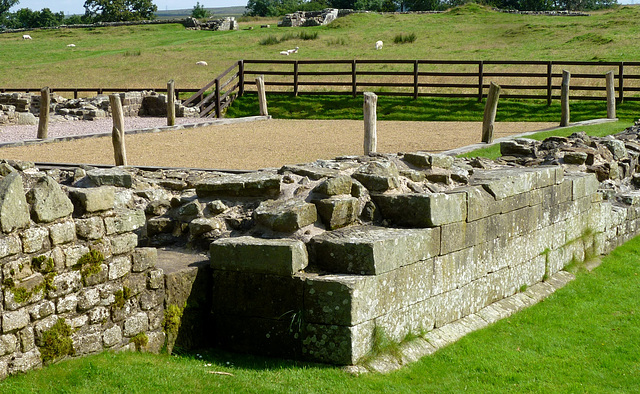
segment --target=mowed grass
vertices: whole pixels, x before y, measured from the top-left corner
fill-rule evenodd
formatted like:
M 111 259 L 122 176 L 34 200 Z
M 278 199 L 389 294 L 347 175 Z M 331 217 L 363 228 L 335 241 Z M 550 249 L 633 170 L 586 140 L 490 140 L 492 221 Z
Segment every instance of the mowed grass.
M 277 28 L 275 19 L 241 23 L 239 31 L 217 32 L 187 30 L 180 24 L 71 29 L 39 30 L 31 32 L 33 40 L 21 40 L 21 33 L 0 34 L 0 88 L 41 87 L 143 87 L 164 88 L 169 79 L 175 79 L 177 88 L 198 88 L 210 81 L 239 59 L 284 59 L 278 52 L 299 46 L 300 50 L 294 59 L 442 59 L 465 60 L 587 60 L 628 61 L 640 59 L 640 48 L 637 44 L 640 28 L 636 22 L 640 16 L 640 7 L 621 7 L 608 11 L 595 12 L 591 17 L 561 17 L 513 15 L 497 12 L 472 4 L 442 14 L 426 15 L 358 14 L 339 19 L 327 27 Z M 274 45 L 259 45 L 269 36 L 281 37 L 292 34 L 293 39 Z M 393 43 L 397 35 L 416 36 L 414 43 Z M 374 44 L 378 39 L 385 42 L 383 50 L 375 51 Z M 317 34 L 317 40 L 303 40 L 300 35 L 303 31 L 304 35 Z M 209 67 L 199 67 L 194 64 L 200 60 L 208 61 Z M 271 24 L 271 29 L 259 28 L 263 24 Z M 66 47 L 73 42 L 75 48 Z
M 590 136 L 601 137 L 612 134 L 616 134 L 633 125 L 633 123 L 625 121 L 614 122 L 595 125 L 581 126 L 575 126 L 564 128 L 545 131 L 526 136 L 525 138 L 541 141 L 552 136 L 561 136 L 566 137 L 574 133 L 583 132 Z M 470 152 L 459 155 L 459 157 L 483 157 L 491 159 L 495 159 L 501 156 L 499 143 L 483 148 L 477 149 Z
M 618 248 L 603 259 L 601 266 L 590 273 L 578 269 L 577 279 L 539 304 L 472 334 L 428 357 L 388 375 L 371 374 L 355 377 L 333 367 L 214 351 L 175 356 L 132 353 L 106 353 L 62 362 L 24 375 L 11 377 L 0 383 L 0 393 L 44 392 L 104 393 L 113 392 L 313 392 L 334 393 L 379 392 L 422 392 L 455 393 L 464 391 L 475 393 L 498 392 L 563 392 L 626 393 L 637 392 L 640 385 L 640 300 L 640 236 Z

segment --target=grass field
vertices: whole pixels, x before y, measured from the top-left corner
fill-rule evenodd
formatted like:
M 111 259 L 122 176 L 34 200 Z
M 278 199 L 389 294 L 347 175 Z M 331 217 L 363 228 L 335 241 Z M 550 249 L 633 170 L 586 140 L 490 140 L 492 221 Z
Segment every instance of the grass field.
M 211 80 L 238 59 L 281 59 L 280 50 L 300 46 L 296 59 L 445 59 L 468 60 L 588 60 L 627 61 L 640 59 L 640 46 L 638 46 L 640 7 L 625 6 L 609 11 L 600 11 L 589 17 L 528 16 L 499 13 L 471 4 L 443 14 L 431 15 L 396 15 L 360 14 L 338 19 L 329 26 L 304 28 L 275 28 L 277 20 L 261 20 L 241 23 L 239 31 L 223 32 L 195 31 L 187 30 L 181 25 L 166 25 L 47 30 L 31 32 L 33 40 L 21 40 L 21 33 L 0 34 L 0 88 L 34 87 L 165 87 L 168 79 L 174 79 L 178 88 L 198 88 Z M 270 35 L 279 40 L 286 35 L 296 36 L 290 40 L 274 45 L 260 45 Z M 394 43 L 394 37 L 415 34 L 417 38 L 413 43 Z M 304 40 L 298 37 L 301 32 L 318 35 L 316 39 Z M 378 39 L 386 42 L 383 50 L 375 51 L 374 44 Z M 199 67 L 194 64 L 199 60 L 207 61 L 210 67 Z M 261 24 L 271 24 L 271 29 L 261 29 Z M 76 48 L 67 48 L 69 43 L 74 43 Z
M 132 353 L 108 353 L 67 361 L 0 382 L 0 393 L 44 392 L 103 393 L 118 392 L 309 392 L 336 393 L 385 392 L 484 393 L 488 392 L 585 393 L 637 393 L 640 386 L 640 301 L 640 238 L 635 238 L 603 259 L 602 265 L 590 273 L 579 269 L 576 279 L 541 303 L 474 333 L 432 355 L 389 375 L 372 374 L 354 377 L 335 368 L 319 365 L 241 355 L 217 351 L 187 354 L 178 357 Z

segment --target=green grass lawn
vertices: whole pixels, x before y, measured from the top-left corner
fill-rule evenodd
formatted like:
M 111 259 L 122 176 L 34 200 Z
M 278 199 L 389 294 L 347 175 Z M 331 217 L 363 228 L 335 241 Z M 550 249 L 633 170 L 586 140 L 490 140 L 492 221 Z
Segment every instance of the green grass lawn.
M 558 17 L 504 14 L 471 4 L 442 14 L 430 15 L 357 14 L 338 19 L 328 26 L 296 28 L 276 28 L 276 19 L 241 22 L 239 31 L 219 32 L 186 30 L 182 25 L 150 25 L 76 29 L 37 30 L 30 33 L 34 40 L 21 40 L 21 33 L 0 34 L 0 86 L 5 88 L 30 86 L 35 87 L 165 87 L 168 80 L 175 79 L 177 88 L 200 88 L 239 59 L 281 59 L 280 50 L 301 47 L 295 59 L 438 59 L 461 60 L 526 60 L 631 61 L 640 59 L 640 46 L 638 46 L 640 7 L 619 7 L 613 10 L 595 12 L 591 17 Z M 294 38 L 274 45 L 260 45 L 261 41 L 273 36 L 279 41 L 288 34 Z M 415 34 L 417 38 L 413 43 L 394 43 L 394 37 Z M 378 39 L 386 42 L 382 51 L 375 51 L 374 44 Z M 312 40 L 303 40 L 299 33 L 318 36 Z M 198 60 L 208 61 L 209 67 L 194 66 Z M 271 24 L 271 29 L 259 28 L 263 24 Z M 76 44 L 76 48 L 67 48 L 70 43 Z
M 455 393 L 466 391 L 475 393 L 498 392 L 561 392 L 626 393 L 638 392 L 640 383 L 640 240 L 638 236 L 604 258 L 601 265 L 592 272 L 578 271 L 576 279 L 541 303 L 474 333 L 420 361 L 388 375 L 371 374 L 355 377 L 332 367 L 214 351 L 175 356 L 132 353 L 106 353 L 62 362 L 24 375 L 11 377 L 0 383 L 0 393 L 49 392 L 93 393 L 98 392 L 332 392 L 424 392 Z M 214 374 L 210 371 L 231 373 L 227 375 Z

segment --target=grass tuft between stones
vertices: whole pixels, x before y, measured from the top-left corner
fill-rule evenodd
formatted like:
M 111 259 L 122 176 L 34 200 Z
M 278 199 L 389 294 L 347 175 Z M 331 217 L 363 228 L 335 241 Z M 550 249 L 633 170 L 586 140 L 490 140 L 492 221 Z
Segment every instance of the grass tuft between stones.
M 52 362 L 67 355 L 72 355 L 75 353 L 71 336 L 73 331 L 70 326 L 66 323 L 64 318 L 60 318 L 50 329 L 43 332 L 42 337 L 42 341 L 43 345 L 40 347 L 41 357 L 44 362 Z

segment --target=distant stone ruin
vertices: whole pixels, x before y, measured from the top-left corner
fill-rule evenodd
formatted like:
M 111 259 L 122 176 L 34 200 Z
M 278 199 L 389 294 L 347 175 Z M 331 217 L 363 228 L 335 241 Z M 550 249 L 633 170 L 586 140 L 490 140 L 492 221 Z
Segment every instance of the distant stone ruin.
M 200 21 L 197 19 L 192 17 L 188 17 L 183 21 L 183 25 L 189 30 L 202 30 L 219 31 L 223 31 L 238 30 L 238 23 L 234 17 L 229 17 L 214 19 L 215 18 L 210 18 L 205 21 Z
M 297 11 L 297 12 L 285 15 L 282 21 L 278 22 L 278 27 L 289 27 L 314 26 L 327 25 L 339 17 L 339 10 L 328 8 L 321 11 Z
M 88 98 L 69 99 L 54 94 L 51 98 L 51 113 L 67 120 L 93 120 L 111 116 L 108 96 L 104 95 Z M 36 116 L 40 110 L 40 94 L 24 93 L 0 93 L 0 124 L 32 125 L 37 124 Z M 151 91 L 120 92 L 124 116 L 150 116 L 159 117 L 166 116 L 167 95 Z M 179 100 L 176 104 L 176 117 L 199 117 L 198 108 L 184 107 Z

